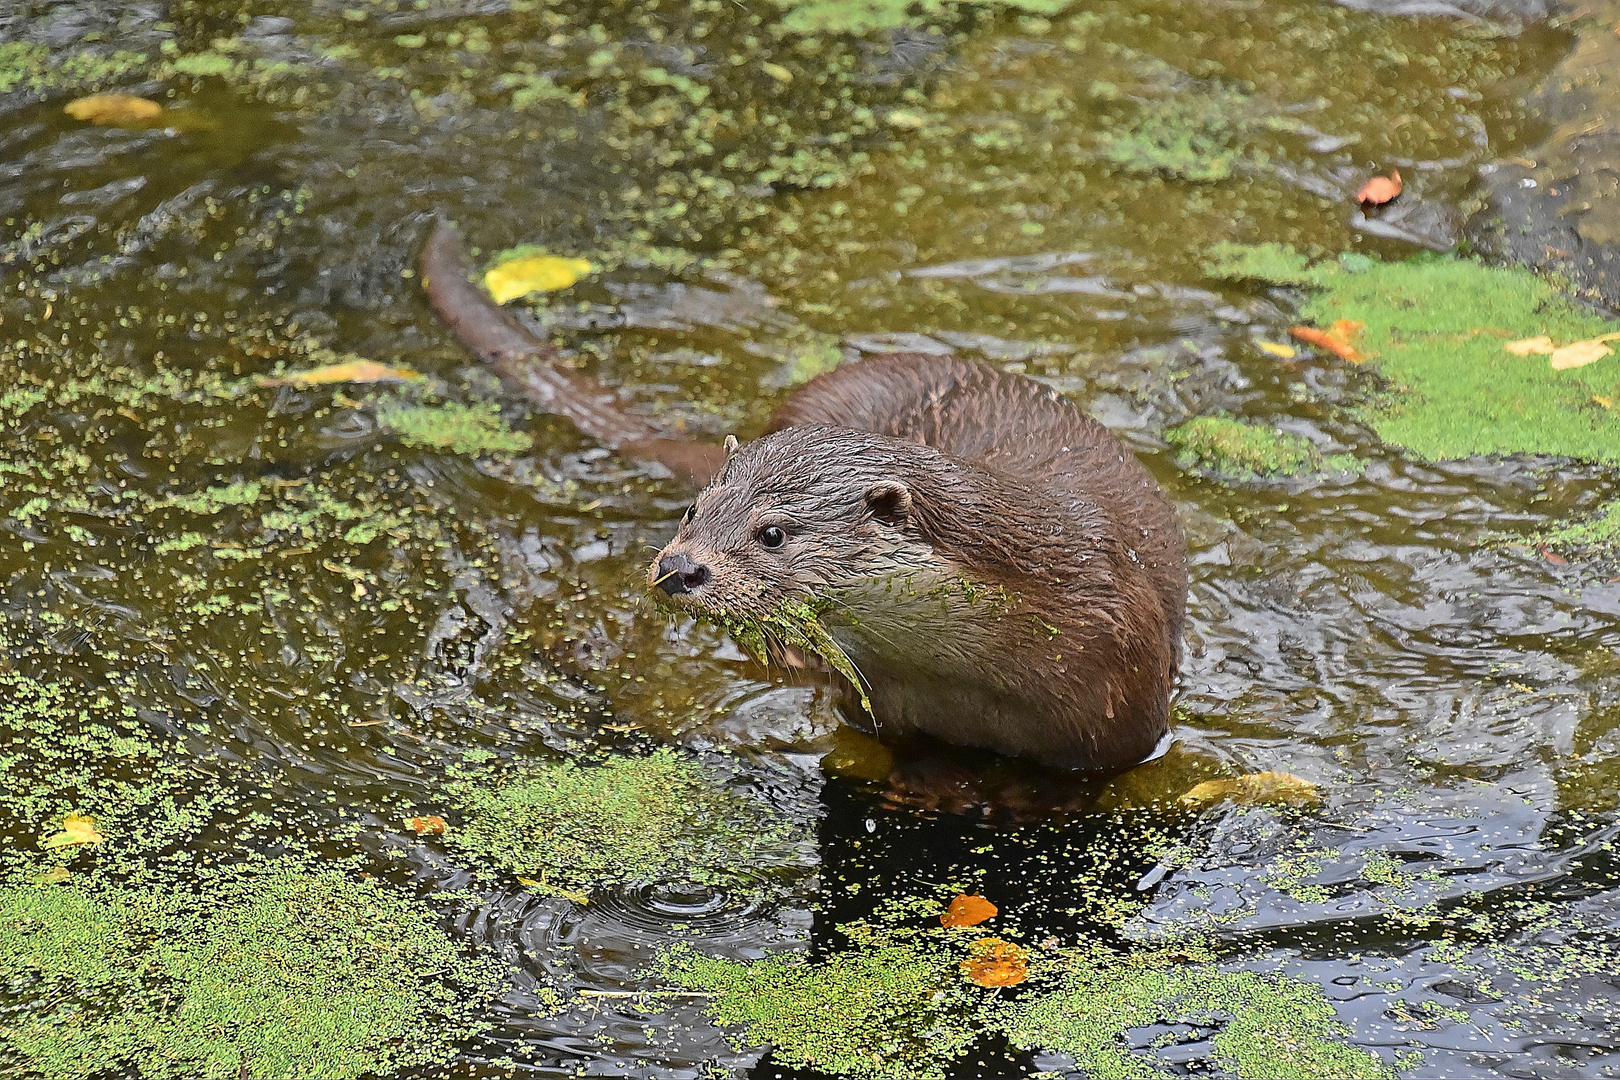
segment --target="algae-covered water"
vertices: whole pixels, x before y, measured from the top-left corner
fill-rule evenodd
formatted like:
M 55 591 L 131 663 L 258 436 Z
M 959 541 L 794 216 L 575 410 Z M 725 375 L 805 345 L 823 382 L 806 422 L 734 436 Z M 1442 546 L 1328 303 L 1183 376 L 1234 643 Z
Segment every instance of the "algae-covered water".
M 1523 104 L 1580 30 L 1413 4 L 1394 16 L 1301 0 L 947 2 L 234 2 L 8 4 L 0 23 L 0 1075 L 643 1076 L 1607 1076 L 1619 1071 L 1620 574 L 1613 557 L 1620 358 L 1562 372 L 1501 346 L 1546 333 L 1557 347 L 1620 329 L 1520 273 L 1461 261 L 1484 177 L 1544 137 Z M 691 496 L 509 396 L 432 319 L 413 265 L 435 213 L 457 220 L 481 260 L 525 243 L 593 266 L 576 285 L 516 303 L 533 330 L 672 428 L 706 440 L 753 432 L 795 382 L 856 355 L 898 348 L 961 353 L 1047 380 L 1120 434 L 1172 494 L 1188 533 L 1194 578 L 1173 750 L 1111 784 L 943 751 L 894 755 L 841 722 L 828 692 L 766 672 L 712 627 L 671 621 L 644 599 L 642 571 Z M 1178 801 L 1198 784 L 1276 770 L 1303 779 L 1289 805 Z M 66 115 L 68 101 L 106 90 L 145 97 L 163 111 L 109 126 Z M 1361 321 L 1362 365 L 1289 339 L 1290 325 Z M 367 359 L 410 374 L 377 381 L 301 382 L 289 375 Z M 991 899 L 1000 914 L 972 929 L 941 928 L 943 904 L 964 891 Z M 1406 185 L 1395 204 L 1361 211 L 1355 190 L 1396 168 Z M 990 957 L 1029 976 L 998 990 L 966 976 Z

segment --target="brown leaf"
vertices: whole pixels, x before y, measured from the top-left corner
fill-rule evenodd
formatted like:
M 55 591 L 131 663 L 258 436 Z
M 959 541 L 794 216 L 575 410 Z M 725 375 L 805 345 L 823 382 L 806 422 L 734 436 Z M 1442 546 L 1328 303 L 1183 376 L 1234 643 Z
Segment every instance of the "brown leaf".
M 1322 799 L 1315 785 L 1309 781 L 1289 773 L 1278 771 L 1267 771 L 1234 778 L 1206 781 L 1197 785 L 1183 794 L 1180 799 L 1181 804 L 1192 806 L 1206 805 L 1229 799 L 1241 805 L 1256 805 L 1260 804 L 1301 806 L 1318 804 Z
M 961 962 L 960 969 L 965 978 L 982 987 L 1002 987 L 1020 984 L 1028 978 L 1028 951 L 1015 944 L 998 938 L 985 938 L 974 943 L 967 958 Z
M 358 359 L 352 361 L 329 365 L 301 372 L 287 372 L 278 377 L 262 377 L 257 381 L 263 386 L 296 385 L 313 385 L 346 382 L 374 382 L 386 380 L 416 381 L 424 377 L 411 370 L 393 368 L 371 360 Z
M 1504 349 L 1510 353 L 1522 357 L 1532 355 L 1543 355 L 1552 353 L 1556 347 L 1550 337 L 1545 335 L 1536 336 L 1504 344 Z
M 443 818 L 436 815 L 410 817 L 406 822 L 407 826 L 418 835 L 443 835 L 446 830 L 447 824 Z
M 1375 206 L 1390 202 L 1401 193 L 1403 186 L 1398 170 L 1392 170 L 1390 177 L 1374 177 L 1365 184 L 1357 194 L 1356 201 L 1363 205 Z
M 1290 336 L 1307 344 L 1324 349 L 1351 363 L 1361 363 L 1366 358 L 1349 342 L 1347 334 L 1340 328 L 1352 326 L 1359 329 L 1361 324 L 1340 319 L 1332 330 L 1326 331 L 1311 327 L 1296 326 L 1289 329 Z
M 155 102 L 128 94 L 107 93 L 78 98 L 65 105 L 63 111 L 74 119 L 103 126 L 122 126 L 147 127 L 163 113 L 163 107 Z
M 998 912 L 998 907 L 981 896 L 968 894 L 960 894 L 953 898 L 946 911 L 940 917 L 941 924 L 947 928 L 969 927 L 977 925 L 995 916 Z

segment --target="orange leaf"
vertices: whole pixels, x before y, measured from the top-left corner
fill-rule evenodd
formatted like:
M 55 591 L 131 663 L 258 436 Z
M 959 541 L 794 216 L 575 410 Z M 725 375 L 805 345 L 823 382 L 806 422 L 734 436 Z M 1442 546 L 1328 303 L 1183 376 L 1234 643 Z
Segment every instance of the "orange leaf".
M 434 815 L 408 818 L 406 822 L 407 827 L 411 828 L 417 835 L 444 835 L 447 826 L 444 818 Z
M 1297 326 L 1289 328 L 1290 336 L 1307 344 L 1322 348 L 1352 363 L 1361 363 L 1365 358 L 1349 341 L 1340 330 L 1345 326 L 1361 326 L 1341 319 L 1330 332 L 1311 327 Z
M 971 948 L 969 957 L 961 962 L 960 969 L 965 978 L 978 985 L 986 987 L 1012 986 L 1024 982 L 1028 978 L 1027 951 L 1016 944 L 997 938 L 986 938 L 974 943 Z
M 946 912 L 941 915 L 940 920 L 944 927 L 953 928 L 975 926 L 995 916 L 999 909 L 992 903 L 979 895 L 961 894 L 952 899 Z
M 1401 193 L 1403 186 L 1398 170 L 1392 170 L 1390 177 L 1374 177 L 1361 188 L 1356 197 L 1357 202 L 1364 205 L 1381 205 L 1392 200 Z

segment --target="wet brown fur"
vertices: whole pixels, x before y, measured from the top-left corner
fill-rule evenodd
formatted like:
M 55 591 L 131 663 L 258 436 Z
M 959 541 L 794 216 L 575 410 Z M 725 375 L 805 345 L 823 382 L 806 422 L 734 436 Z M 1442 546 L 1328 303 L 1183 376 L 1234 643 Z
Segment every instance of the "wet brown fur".
M 617 408 L 609 392 L 579 374 L 557 370 L 556 359 L 467 282 L 459 239 L 439 229 L 424 254 L 424 277 L 435 307 L 461 340 L 492 363 L 506 384 L 624 453 L 657 461 L 696 481 L 714 474 L 663 554 L 682 553 L 711 569 L 712 582 L 670 599 L 689 609 L 765 618 L 785 600 L 813 600 L 826 607 L 820 620 L 858 668 L 871 699 L 874 726 L 885 737 L 914 732 L 1066 766 L 1113 769 L 1143 759 L 1167 731 L 1171 683 L 1179 658 L 1186 589 L 1184 542 L 1173 509 L 1152 478 L 1116 438 L 1062 397 L 1033 380 L 960 359 L 902 353 L 844 365 L 802 386 L 778 411 L 764 435 L 725 461 L 718 449 L 658 437 L 650 422 Z M 767 550 L 757 540 L 764 526 L 777 525 L 788 535 L 780 550 Z M 497 317 L 529 343 L 485 327 Z M 468 291 L 444 287 L 452 272 Z

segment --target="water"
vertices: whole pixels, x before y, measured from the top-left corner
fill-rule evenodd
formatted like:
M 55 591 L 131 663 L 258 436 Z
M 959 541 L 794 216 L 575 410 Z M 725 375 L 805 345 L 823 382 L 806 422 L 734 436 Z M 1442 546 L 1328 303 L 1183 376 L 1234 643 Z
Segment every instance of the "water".
M 1592 941 L 1614 933 L 1620 587 L 1603 566 L 1561 564 L 1493 538 L 1569 517 L 1613 492 L 1608 472 L 1541 461 L 1418 463 L 1381 444 L 1353 415 L 1371 377 L 1317 360 L 1285 366 L 1255 347 L 1289 325 L 1286 297 L 1207 279 L 1202 252 L 1223 238 L 1398 257 L 1459 239 L 1481 169 L 1524 152 L 1541 134 L 1520 103 L 1568 45 L 1556 30 L 1379 15 L 1302 2 L 1081 4 L 1053 19 L 966 9 L 868 39 L 782 35 L 766 6 L 439 3 L 12 4 L 0 38 L 47 48 L 46 74 L 0 98 L 0 388 L 47 391 L 6 411 L 0 579 L 15 669 L 103 688 L 182 744 L 200 773 L 243 786 L 254 824 L 213 836 L 213 858 L 289 835 L 403 887 L 481 892 L 453 932 L 514 967 L 491 1029 L 464 1042 L 458 1073 L 683 1077 L 750 1069 L 760 1053 L 730 1049 L 697 1000 L 598 998 L 543 1016 L 545 991 L 647 989 L 646 965 L 675 940 L 735 958 L 834 946 L 833 924 L 870 915 L 882 900 L 980 888 L 1031 934 L 1095 934 L 1110 896 L 1132 902 L 1119 941 L 1205 929 L 1236 964 L 1322 985 L 1361 1044 L 1422 1075 L 1613 1075 L 1615 987 L 1603 977 L 1512 974 L 1553 920 L 1581 918 Z M 1313 815 L 1231 810 L 1156 824 L 1186 842 L 1178 857 L 1140 848 L 1141 812 L 1091 807 L 1095 789 L 1000 766 L 923 762 L 892 782 L 881 751 L 839 730 L 824 695 L 776 680 L 706 627 L 666 622 L 642 597 L 639 574 L 689 496 L 507 397 L 434 323 L 411 270 L 433 214 L 452 216 L 484 254 L 522 242 L 592 259 L 603 271 L 525 315 L 630 399 L 698 438 L 754 430 L 797 376 L 840 357 L 895 347 L 958 351 L 1047 379 L 1121 434 L 1172 494 L 1190 537 L 1193 579 L 1176 760 L 1290 771 L 1320 784 L 1327 804 Z M 817 854 L 758 871 L 785 884 L 766 900 L 674 882 L 604 890 L 586 906 L 471 873 L 450 847 L 400 830 L 468 749 L 518 759 L 676 744 L 724 767 L 817 837 Z M 422 390 L 381 386 L 255 387 L 249 377 L 330 360 L 326 349 L 422 371 L 433 400 L 496 404 L 533 450 L 486 456 L 406 443 L 377 414 Z M 1364 474 L 1235 487 L 1178 471 L 1161 437 L 1166 426 L 1215 411 L 1270 420 L 1365 462 Z M 70 121 L 61 104 L 107 84 L 164 102 L 163 127 L 118 130 Z M 1375 231 L 1353 229 L 1351 194 L 1374 169 L 1401 168 L 1408 192 Z M 985 1043 L 956 1066 L 964 1077 L 1068 1066 Z M 1519 994 L 1470 992 L 1482 969 L 1519 982 Z M 1389 916 L 1422 908 L 1443 914 L 1424 927 Z M 109 74 L 114 47 L 143 55 Z M 8 836 L 41 828 L 14 814 Z

